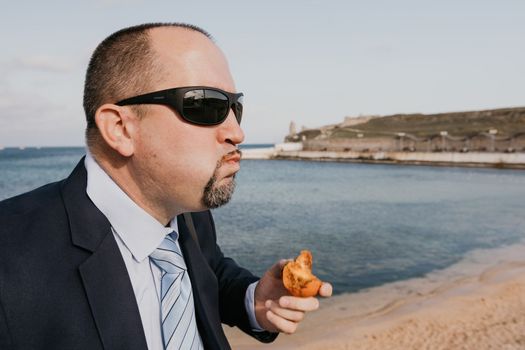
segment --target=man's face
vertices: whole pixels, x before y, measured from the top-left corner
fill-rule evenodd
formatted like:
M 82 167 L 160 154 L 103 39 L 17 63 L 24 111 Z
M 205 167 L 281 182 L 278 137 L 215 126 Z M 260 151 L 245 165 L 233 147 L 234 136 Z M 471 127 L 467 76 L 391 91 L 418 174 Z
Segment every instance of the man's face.
M 224 204 L 230 199 L 234 186 L 234 176 L 240 167 L 239 162 L 240 158 L 235 146 L 243 141 L 244 135 L 231 110 L 224 123 L 213 126 L 198 126 L 187 123 L 172 108 L 161 105 L 147 105 L 145 116 L 138 123 L 138 131 L 136 141 L 136 150 L 132 158 L 133 168 L 141 190 L 148 199 L 168 212 L 197 211 L 215 207 Z M 222 53 L 210 40 L 200 33 L 180 28 L 162 27 L 151 31 L 152 46 L 158 57 L 163 71 L 155 90 L 189 86 L 209 86 L 232 92 L 236 91 L 226 60 Z

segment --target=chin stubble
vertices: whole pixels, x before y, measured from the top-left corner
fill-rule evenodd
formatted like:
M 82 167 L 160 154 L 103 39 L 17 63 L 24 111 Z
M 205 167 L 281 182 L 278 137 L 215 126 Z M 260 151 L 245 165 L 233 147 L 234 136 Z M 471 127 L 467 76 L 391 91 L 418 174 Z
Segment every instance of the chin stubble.
M 205 207 L 212 209 L 219 207 L 228 203 L 232 197 L 235 187 L 235 174 L 231 177 L 229 181 L 222 185 L 217 184 L 218 171 L 219 169 L 228 157 L 236 153 L 241 154 L 240 150 L 236 150 L 229 153 L 219 161 L 217 163 L 216 169 L 208 182 L 204 188 L 202 201 Z

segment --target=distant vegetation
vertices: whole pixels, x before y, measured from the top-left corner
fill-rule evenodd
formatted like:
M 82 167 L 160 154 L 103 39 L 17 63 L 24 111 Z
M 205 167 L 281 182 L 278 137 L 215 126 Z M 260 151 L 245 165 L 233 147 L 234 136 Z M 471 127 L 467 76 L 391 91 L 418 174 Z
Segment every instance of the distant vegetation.
M 498 137 L 511 137 L 516 134 L 525 132 L 525 107 L 511 108 L 477 111 L 430 114 L 400 114 L 378 117 L 363 118 L 363 123 L 357 123 L 351 118 L 346 118 L 345 122 L 335 125 L 326 126 L 314 129 L 306 129 L 294 135 L 287 135 L 287 141 L 313 140 L 321 138 L 325 140 L 333 139 L 395 137 L 400 133 L 405 133 L 418 138 L 429 138 L 439 135 L 443 131 L 447 131 L 449 135 L 456 137 L 473 137 L 481 133 L 485 133 L 492 129 L 497 130 Z
M 388 116 L 362 116 L 355 118 L 348 117 L 340 124 L 324 126 L 316 129 L 304 129 L 296 134 L 294 123 L 290 127 L 290 133 L 284 141 L 301 142 L 304 150 L 321 151 L 344 151 L 371 152 L 390 151 L 417 152 L 525 152 L 525 107 L 478 111 L 445 113 L 428 115 L 420 114 L 399 114 Z
M 519 132 L 525 132 L 525 107 L 519 108 L 508 108 L 469 112 L 460 112 L 433 114 L 398 114 L 381 117 L 374 117 L 361 124 L 355 124 L 347 127 L 344 122 L 327 128 L 332 130 L 330 137 L 337 138 L 357 137 L 358 132 L 365 137 L 373 137 L 390 135 L 394 136 L 398 133 L 403 132 L 419 137 L 430 137 L 438 134 L 442 131 L 447 131 L 449 135 L 467 137 L 471 137 L 491 129 L 498 129 L 498 135 L 510 136 Z M 321 133 L 321 129 L 305 130 L 297 135 L 305 135 L 307 139 L 317 136 Z

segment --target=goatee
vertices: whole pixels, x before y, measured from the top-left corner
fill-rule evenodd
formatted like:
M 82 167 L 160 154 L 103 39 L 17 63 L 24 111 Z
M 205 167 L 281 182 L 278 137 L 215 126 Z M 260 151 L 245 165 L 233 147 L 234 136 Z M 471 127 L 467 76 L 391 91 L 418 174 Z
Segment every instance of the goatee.
M 220 160 L 217 163 L 216 169 L 208 182 L 204 188 L 202 201 L 205 207 L 212 209 L 219 207 L 228 203 L 232 197 L 236 185 L 235 178 L 235 173 L 227 179 L 226 183 L 219 185 L 217 181 L 219 169 L 227 160 L 229 158 L 235 155 L 241 155 L 241 150 L 235 150 L 227 154 Z

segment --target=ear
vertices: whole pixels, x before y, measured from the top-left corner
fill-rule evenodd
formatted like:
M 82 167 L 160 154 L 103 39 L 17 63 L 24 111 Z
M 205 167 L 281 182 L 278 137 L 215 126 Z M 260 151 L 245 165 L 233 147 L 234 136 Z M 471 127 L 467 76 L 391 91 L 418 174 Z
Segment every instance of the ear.
M 135 152 L 134 141 L 134 137 L 138 118 L 127 108 L 111 104 L 104 104 L 97 109 L 95 116 L 95 121 L 99 131 L 108 146 L 113 149 L 121 155 L 125 157 L 130 157 Z

